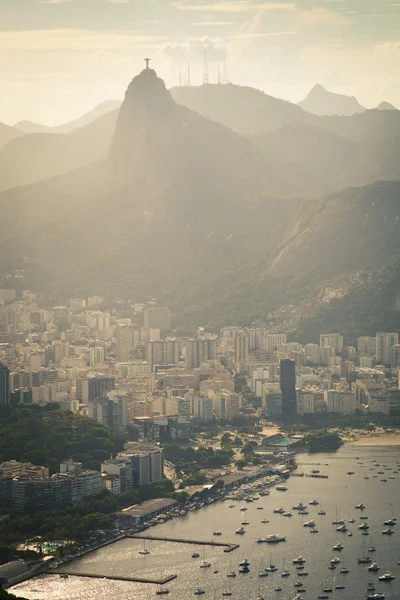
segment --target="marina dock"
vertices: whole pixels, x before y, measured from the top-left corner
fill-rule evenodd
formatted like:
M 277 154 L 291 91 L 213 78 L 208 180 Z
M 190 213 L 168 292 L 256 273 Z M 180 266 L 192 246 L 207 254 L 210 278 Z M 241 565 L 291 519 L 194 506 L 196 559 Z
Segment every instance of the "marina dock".
M 228 553 L 239 548 L 239 544 L 225 543 L 221 542 L 198 540 L 175 538 L 169 538 L 153 536 L 147 536 L 130 534 L 125 537 L 128 538 L 137 539 L 144 540 L 142 539 L 148 540 L 168 542 L 182 543 L 220 547 L 224 548 L 224 552 Z
M 120 581 L 126 581 L 138 583 L 147 583 L 159 585 L 164 585 L 169 582 L 177 578 L 176 574 L 169 575 L 164 578 L 160 579 L 150 579 L 138 577 L 105 575 L 96 574 L 92 573 L 87 573 L 76 571 L 71 571 L 67 570 L 57 571 L 52 570 L 47 572 L 48 575 L 57 575 L 59 576 L 64 575 L 80 577 L 102 579 Z

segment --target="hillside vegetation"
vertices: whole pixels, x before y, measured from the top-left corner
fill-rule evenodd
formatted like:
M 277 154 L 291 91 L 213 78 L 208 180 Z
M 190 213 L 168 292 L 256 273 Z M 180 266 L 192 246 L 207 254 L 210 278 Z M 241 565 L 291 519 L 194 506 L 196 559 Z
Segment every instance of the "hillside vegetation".
M 101 462 L 122 449 L 122 440 L 110 429 L 88 418 L 60 410 L 56 404 L 49 404 L 44 406 L 20 404 L 14 408 L 0 411 L 0 462 L 14 459 L 18 461 L 28 462 L 49 467 L 51 473 L 58 472 L 60 461 L 70 458 L 82 462 L 85 468 L 95 469 L 99 470 Z

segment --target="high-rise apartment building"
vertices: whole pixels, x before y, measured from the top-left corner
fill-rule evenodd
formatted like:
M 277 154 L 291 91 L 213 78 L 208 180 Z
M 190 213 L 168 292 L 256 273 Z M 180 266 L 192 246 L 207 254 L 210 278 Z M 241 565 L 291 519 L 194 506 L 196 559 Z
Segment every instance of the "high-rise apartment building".
M 305 355 L 308 362 L 314 364 L 319 364 L 321 359 L 320 352 L 320 347 L 316 344 L 311 343 L 306 345 L 305 345 L 304 349 L 305 351 Z
M 4 364 L 0 363 L 0 408 L 6 406 L 10 405 L 10 372 L 8 368 Z
M 200 367 L 201 363 L 206 360 L 215 360 L 217 355 L 217 339 L 213 338 L 201 338 L 197 339 L 191 339 L 186 341 L 186 367 L 190 370 Z
M 272 353 L 279 346 L 287 343 L 287 335 L 283 333 L 272 333 L 264 332 L 261 341 L 261 350 L 268 353 Z
M 263 399 L 263 407 L 265 411 L 266 417 L 271 417 L 277 415 L 282 414 L 282 392 L 270 389 L 267 389 L 264 394 Z
M 329 390 L 325 392 L 326 404 L 327 411 L 345 415 L 354 413 L 356 406 L 356 399 L 355 394 L 351 392 L 333 390 Z
M 377 364 L 390 365 L 391 359 L 391 348 L 399 343 L 399 337 L 398 333 L 392 333 L 378 332 L 376 335 L 376 360 Z
M 180 344 L 178 340 L 174 339 L 168 339 L 164 341 L 149 341 L 146 345 L 146 353 L 147 361 L 153 371 L 155 366 L 166 365 L 170 365 L 179 366 L 179 360 Z
M 400 368 L 400 345 L 398 344 L 397 344 L 391 347 L 391 360 L 390 362 L 391 368 Z
M 90 402 L 106 393 L 114 388 L 115 384 L 115 377 L 104 377 L 89 375 L 84 379 L 76 379 L 76 395 L 77 399 L 84 403 Z
M 68 307 L 62 306 L 53 306 L 54 318 L 54 323 L 58 328 L 59 331 L 65 331 L 69 329 L 70 316 L 70 312 Z
M 169 309 L 165 307 L 150 307 L 144 310 L 144 329 L 158 328 L 163 333 L 171 329 L 171 313 Z
M 95 364 L 103 364 L 104 362 L 105 357 L 104 348 L 101 346 L 94 346 L 96 347 L 91 347 L 89 350 L 89 362 L 90 366 L 94 365 Z
M 246 333 L 241 333 L 235 337 L 235 362 L 239 362 L 243 360 L 247 360 L 248 356 L 248 339 Z
M 116 347 L 116 357 L 118 362 L 127 362 L 129 361 L 132 349 L 132 331 L 130 327 L 124 324 L 116 325 L 115 331 Z
M 282 395 L 282 412 L 284 415 L 289 414 L 294 414 L 296 411 L 296 386 L 295 361 L 288 359 L 284 359 L 280 361 L 280 388 Z
M 193 394 L 189 394 L 185 397 L 189 397 L 191 401 L 191 410 L 192 416 L 196 419 L 206 422 L 212 421 L 213 417 L 213 401 L 209 396 Z
M 357 339 L 357 351 L 359 355 L 364 356 L 374 356 L 376 352 L 376 338 L 374 337 L 362 336 Z
M 333 333 L 329 334 L 320 334 L 320 347 L 322 348 L 329 347 L 334 349 L 335 353 L 341 353 L 343 349 L 343 336 L 338 333 Z
M 128 405 L 126 395 L 114 391 L 88 402 L 88 416 L 93 419 L 113 429 L 116 433 L 121 434 L 126 433 L 127 423 Z

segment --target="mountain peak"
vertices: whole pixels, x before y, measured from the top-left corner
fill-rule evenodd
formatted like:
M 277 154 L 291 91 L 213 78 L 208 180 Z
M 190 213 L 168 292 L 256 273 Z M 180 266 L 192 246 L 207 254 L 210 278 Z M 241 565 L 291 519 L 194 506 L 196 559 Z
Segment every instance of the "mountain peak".
M 364 107 L 360 105 L 356 98 L 332 92 L 324 88 L 321 84 L 316 84 L 311 90 L 307 96 L 299 105 L 304 109 L 311 113 L 322 116 L 323 115 L 334 115 L 351 116 L 365 111 Z
M 380 103 L 377 108 L 380 110 L 397 110 L 395 106 L 385 101 L 384 101 Z
M 177 120 L 177 106 L 162 80 L 153 69 L 147 68 L 133 78 L 126 91 L 124 100 L 121 106 L 117 122 L 110 155 L 116 177 L 122 182 L 131 178 L 134 171 L 148 167 L 150 163 L 155 163 L 159 162 L 164 151 L 167 152 L 167 142 L 172 134 Z

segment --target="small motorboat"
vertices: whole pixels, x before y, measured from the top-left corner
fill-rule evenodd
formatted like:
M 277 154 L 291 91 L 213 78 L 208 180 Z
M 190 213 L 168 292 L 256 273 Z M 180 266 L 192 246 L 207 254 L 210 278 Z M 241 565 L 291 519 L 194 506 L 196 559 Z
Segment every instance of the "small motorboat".
M 344 547 L 340 542 L 336 544 L 332 547 L 332 550 L 336 551 L 340 551 L 343 550 Z
M 169 594 L 169 589 L 167 588 L 161 588 L 156 591 L 156 595 L 164 595 Z
M 395 579 L 395 576 L 390 572 L 388 572 L 383 575 L 378 577 L 378 580 L 381 581 L 391 581 Z
M 201 595 L 205 593 L 205 590 L 204 589 L 199 587 L 198 589 L 197 587 L 194 593 L 196 595 Z

